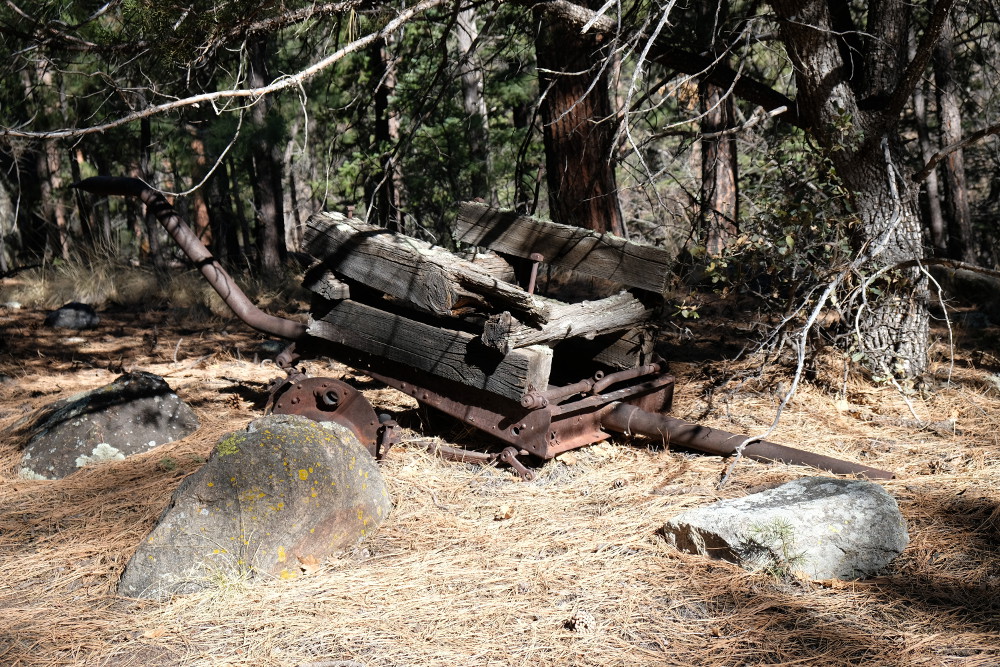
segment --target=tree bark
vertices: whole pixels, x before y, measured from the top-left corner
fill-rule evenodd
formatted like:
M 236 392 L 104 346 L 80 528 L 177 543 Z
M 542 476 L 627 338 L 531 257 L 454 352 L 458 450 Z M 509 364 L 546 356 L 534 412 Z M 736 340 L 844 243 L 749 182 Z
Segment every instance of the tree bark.
M 474 7 L 458 11 L 456 25 L 457 54 L 459 61 L 461 86 L 463 93 L 462 101 L 467 125 L 466 136 L 472 161 L 471 170 L 471 195 L 493 203 L 495 198 L 491 189 L 491 176 L 492 168 L 489 149 L 489 130 L 488 113 L 485 96 L 483 71 L 477 55 L 474 51 L 479 34 L 477 24 L 477 15 Z
M 949 153 L 942 162 L 943 172 L 944 198 L 947 214 L 946 218 L 948 235 L 947 249 L 949 258 L 975 264 L 976 256 L 974 247 L 971 215 L 967 192 L 963 150 L 960 148 Z M 935 85 L 936 83 L 942 147 L 958 143 L 962 138 L 962 119 L 958 85 L 953 65 L 954 55 L 953 41 L 954 32 L 950 21 L 946 21 L 933 56 Z
M 374 151 L 379 157 L 380 170 L 370 179 L 366 187 L 366 198 L 370 203 L 369 219 L 375 224 L 399 232 L 404 231 L 403 208 L 403 177 L 396 154 L 400 136 L 400 115 L 390 107 L 390 96 L 394 93 L 397 82 L 397 64 L 392 49 L 396 40 L 394 35 L 374 43 L 370 50 L 370 57 L 375 88 L 374 97 Z
M 257 194 L 258 226 L 257 243 L 260 254 L 261 268 L 269 272 L 279 268 L 285 260 L 287 252 L 285 241 L 282 186 L 282 152 L 273 130 L 268 123 L 268 113 L 274 104 L 270 96 L 259 99 L 251 108 L 251 121 L 258 133 L 261 148 L 253 153 L 254 171 L 256 175 L 255 190 Z M 259 87 L 270 83 L 267 68 L 267 47 L 266 36 L 258 36 L 248 44 L 249 58 L 248 84 L 252 87 Z
M 208 204 L 203 187 L 192 192 L 191 201 L 191 213 L 189 217 L 194 232 L 206 246 L 210 246 L 213 240 L 211 222 Z M 191 149 L 194 156 L 194 169 L 191 175 L 192 185 L 199 183 L 204 177 L 207 170 L 208 162 L 206 155 L 204 141 L 195 133 L 191 140 Z
M 583 35 L 542 10 L 540 14 L 541 24 L 535 43 L 541 95 L 541 113 L 551 220 L 557 222 L 625 236 L 625 229 L 619 204 L 614 166 L 612 159 L 615 133 L 608 90 L 608 75 L 600 66 L 606 55 L 601 52 L 601 37 L 589 34 Z
M 62 195 L 64 188 L 61 172 L 62 166 L 61 154 L 58 146 L 54 140 L 43 141 L 42 149 L 37 154 L 37 165 L 39 181 L 41 185 L 41 203 L 43 216 L 50 231 L 46 248 L 46 257 L 56 254 L 64 260 L 70 260 L 70 244 L 65 206 Z
M 898 142 L 893 135 L 894 122 L 883 115 L 880 101 L 890 99 L 905 68 L 906 41 L 909 24 L 909 7 L 905 0 L 890 0 L 870 5 L 866 34 L 875 36 L 856 57 L 864 59 L 864 76 L 860 77 L 843 62 L 837 36 L 841 29 L 834 27 L 829 3 L 819 0 L 771 0 L 780 21 L 780 35 L 794 67 L 798 97 L 798 111 L 821 148 L 825 151 L 852 198 L 858 221 L 851 239 L 859 258 L 868 258 L 867 272 L 923 256 L 922 239 L 915 188 L 911 187 Z M 927 278 L 916 267 L 886 274 L 886 281 L 878 284 L 882 297 L 871 291 L 854 311 L 857 345 L 870 369 L 878 375 L 915 376 L 926 371 L 929 327 Z
M 738 176 L 736 136 L 724 133 L 735 125 L 735 109 L 733 97 L 717 85 L 702 79 L 699 83 L 699 99 L 702 115 L 700 120 L 701 144 L 701 182 L 699 224 L 707 253 L 711 256 L 719 256 L 738 231 Z M 698 3 L 697 27 L 699 51 L 711 53 L 724 66 L 723 48 L 718 39 L 720 28 L 728 13 L 728 0 Z
M 943 256 L 947 255 L 945 228 L 941 204 L 939 183 L 936 169 L 932 170 L 923 181 L 924 203 L 924 212 L 927 230 L 936 255 Z M 914 113 L 920 152 L 924 164 L 928 163 L 934 153 L 929 126 L 929 113 L 927 109 L 927 82 L 921 82 L 915 89 L 913 95 Z M 916 46 L 914 37 L 911 33 L 910 44 L 910 58 L 914 58 Z

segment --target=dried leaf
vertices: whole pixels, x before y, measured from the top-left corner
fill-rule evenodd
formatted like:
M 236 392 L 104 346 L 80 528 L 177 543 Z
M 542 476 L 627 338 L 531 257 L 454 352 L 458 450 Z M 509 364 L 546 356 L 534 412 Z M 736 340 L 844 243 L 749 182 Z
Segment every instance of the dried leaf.
M 308 554 L 304 556 L 296 556 L 300 564 L 300 568 L 304 574 L 312 574 L 320 569 L 320 564 L 318 559 L 312 554 Z

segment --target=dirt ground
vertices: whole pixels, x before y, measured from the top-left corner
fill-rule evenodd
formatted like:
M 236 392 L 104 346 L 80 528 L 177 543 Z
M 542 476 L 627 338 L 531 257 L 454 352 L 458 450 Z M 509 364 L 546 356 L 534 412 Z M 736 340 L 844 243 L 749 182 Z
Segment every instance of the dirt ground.
M 523 483 L 508 469 L 447 462 L 426 454 L 427 439 L 475 444 L 471 435 L 424 414 L 403 396 L 352 374 L 373 404 L 409 427 L 383 467 L 396 507 L 373 539 L 288 581 L 221 579 L 204 593 L 155 602 L 117 598 L 115 584 L 133 550 L 149 530 L 180 480 L 199 466 L 222 435 L 261 415 L 265 385 L 279 373 L 258 349 L 262 339 L 241 324 L 215 319 L 200 322 L 172 311 L 104 313 L 99 328 L 78 333 L 43 329 L 44 311 L 0 309 L 4 346 L 0 354 L 0 430 L 44 404 L 112 381 L 122 370 L 139 369 L 159 374 L 195 409 L 203 424 L 194 435 L 132 459 L 85 469 L 59 482 L 25 481 L 14 474 L 18 453 L 9 437 L 0 437 L 0 665 L 393 665 L 1000 665 L 1000 340 L 996 327 L 960 333 L 953 367 L 943 342 L 936 343 L 935 382 L 903 397 L 893 388 L 842 377 L 834 358 L 822 362 L 783 415 L 773 441 L 897 472 L 884 487 L 897 499 L 909 525 L 910 545 L 881 577 L 852 583 L 799 581 L 773 572 L 756 572 L 671 550 L 656 531 L 668 518 L 686 509 L 821 472 L 798 467 L 741 462 L 724 490 L 715 489 L 727 463 L 721 459 L 622 439 L 572 452 L 541 467 L 537 481 Z M 721 335 L 675 325 L 666 326 L 662 349 L 679 381 L 673 414 L 736 432 L 761 433 L 771 422 L 788 375 L 773 370 L 761 381 L 721 382 L 733 370 L 721 357 L 741 344 L 738 325 Z M 347 369 L 322 358 L 307 365 L 312 373 L 340 375 Z

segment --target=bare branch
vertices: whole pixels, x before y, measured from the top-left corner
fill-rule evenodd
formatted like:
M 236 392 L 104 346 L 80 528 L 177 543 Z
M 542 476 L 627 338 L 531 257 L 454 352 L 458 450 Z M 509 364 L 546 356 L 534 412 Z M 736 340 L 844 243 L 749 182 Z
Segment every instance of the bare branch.
M 936 167 L 939 162 L 950 154 L 977 142 L 986 137 L 993 135 L 1000 134 L 1000 122 L 980 129 L 964 138 L 958 142 L 945 147 L 934 153 L 928 161 L 917 173 L 913 175 L 912 180 L 918 183 L 923 181 Z
M 8 129 L 0 130 L 0 138 L 55 139 L 74 138 L 99 133 L 148 117 L 176 109 L 206 103 L 214 104 L 221 100 L 250 98 L 252 104 L 265 96 L 290 88 L 297 87 L 348 55 L 364 48 L 398 29 L 417 16 L 436 6 L 443 4 L 444 0 L 424 0 L 414 6 L 402 11 L 377 32 L 371 33 L 344 46 L 332 54 L 295 74 L 281 77 L 267 85 L 255 88 L 233 89 L 200 94 L 145 108 L 103 124 L 86 127 L 43 132 Z
M 925 258 L 904 261 L 893 265 L 888 269 L 898 269 L 911 268 L 921 266 L 947 266 L 956 269 L 964 270 L 989 276 L 1000 279 L 1000 270 L 994 269 L 947 258 Z

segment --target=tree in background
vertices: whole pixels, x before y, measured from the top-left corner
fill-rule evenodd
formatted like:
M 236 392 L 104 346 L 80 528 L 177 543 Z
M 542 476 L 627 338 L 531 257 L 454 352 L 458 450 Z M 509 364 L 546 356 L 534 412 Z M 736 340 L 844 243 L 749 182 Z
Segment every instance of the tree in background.
M 842 0 L 770 3 L 718 1 L 691 6 L 568 2 L 447 4 L 434 0 L 412 4 L 266 2 L 250 10 L 236 2 L 72 4 L 34 0 L 0 6 L 5 60 L 0 160 L 8 187 L 24 200 L 17 210 L 20 245 L 6 244 L 8 256 L 62 256 L 61 228 L 69 251 L 102 234 L 123 248 L 147 246 L 154 261 L 156 237 L 127 221 L 135 213 L 122 201 L 94 202 L 92 210 L 64 205 L 64 221 L 41 190 L 97 173 L 128 173 L 149 146 L 148 179 L 158 187 L 183 192 L 176 204 L 197 220 L 208 216 L 214 244 L 233 264 L 258 253 L 264 266 L 280 266 L 285 222 L 294 241 L 301 211 L 353 206 L 374 220 L 443 242 L 458 200 L 475 196 L 599 230 L 625 233 L 669 243 L 698 232 L 711 255 L 748 273 L 744 286 L 715 273 L 726 286 L 785 301 L 787 327 L 812 324 L 814 310 L 836 302 L 842 311 L 839 341 L 881 377 L 917 376 L 926 368 L 927 302 L 923 232 L 917 193 L 926 176 L 951 155 L 966 167 L 966 192 L 972 212 L 984 210 L 992 157 L 968 143 L 996 129 L 967 127 L 976 114 L 958 114 L 959 133 L 936 137 L 932 114 L 945 114 L 949 89 L 924 94 L 951 3 L 915 4 L 893 0 L 861 6 Z M 988 118 L 997 20 L 987 12 L 976 21 L 962 21 L 951 76 Z M 943 228 L 936 241 L 972 238 Z M 921 139 L 911 147 L 904 139 L 921 126 Z M 57 160 L 39 159 L 50 145 Z M 693 145 L 703 157 L 693 169 Z
M 733 130 L 736 125 L 734 97 L 720 86 L 706 79 L 699 82 L 700 119 L 699 124 L 701 151 L 701 177 L 699 223 L 707 253 L 713 257 L 721 254 L 737 234 L 739 215 L 737 142 Z M 696 43 L 700 53 L 707 54 L 720 65 L 728 66 L 727 45 L 723 42 L 722 31 L 728 19 L 728 0 L 696 3 Z
M 616 135 L 609 94 L 609 54 L 602 49 L 603 35 L 582 35 L 557 17 L 542 9 L 537 11 L 539 25 L 535 40 L 539 77 L 541 119 L 544 140 L 550 217 L 557 222 L 626 236 L 619 203 L 614 161 L 614 140 Z

